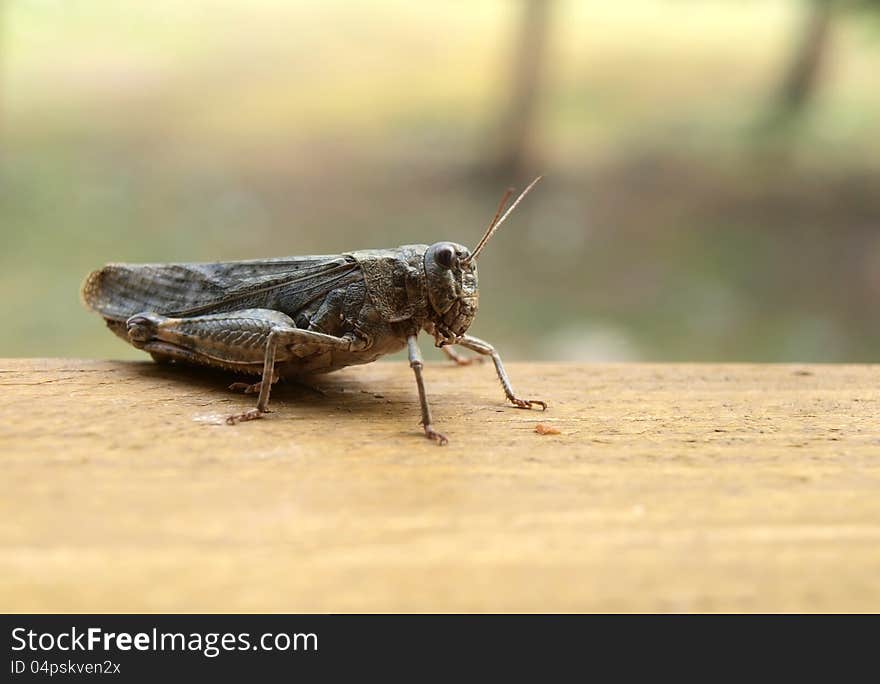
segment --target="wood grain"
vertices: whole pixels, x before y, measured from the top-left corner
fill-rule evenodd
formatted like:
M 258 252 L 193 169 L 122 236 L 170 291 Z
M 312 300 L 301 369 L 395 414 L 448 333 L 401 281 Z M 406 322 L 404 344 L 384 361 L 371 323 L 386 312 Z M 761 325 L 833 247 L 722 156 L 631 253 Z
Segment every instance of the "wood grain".
M 450 436 L 450 446 L 441 449 L 420 436 L 416 391 L 407 365 L 387 362 L 351 369 L 315 381 L 322 392 L 289 384 L 278 388 L 269 418 L 231 427 L 222 418 L 251 406 L 254 398 L 229 393 L 227 377 L 142 363 L 68 360 L 4 360 L 0 362 L 0 578 L 0 610 L 13 611 L 879 611 L 880 601 L 880 368 L 873 366 L 663 365 L 510 365 L 510 376 L 522 395 L 550 401 L 546 414 L 505 407 L 491 367 L 428 364 L 426 378 L 438 428 Z M 561 434 L 538 435 L 537 423 L 554 426 Z

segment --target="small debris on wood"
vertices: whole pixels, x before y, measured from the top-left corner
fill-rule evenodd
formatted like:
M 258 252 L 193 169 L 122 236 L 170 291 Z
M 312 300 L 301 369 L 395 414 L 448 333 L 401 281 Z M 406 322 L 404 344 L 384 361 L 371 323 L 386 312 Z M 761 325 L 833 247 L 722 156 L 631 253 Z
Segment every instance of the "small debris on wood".
M 542 423 L 538 423 L 535 428 L 535 432 L 541 435 L 555 435 L 562 434 L 560 430 L 554 426 Z

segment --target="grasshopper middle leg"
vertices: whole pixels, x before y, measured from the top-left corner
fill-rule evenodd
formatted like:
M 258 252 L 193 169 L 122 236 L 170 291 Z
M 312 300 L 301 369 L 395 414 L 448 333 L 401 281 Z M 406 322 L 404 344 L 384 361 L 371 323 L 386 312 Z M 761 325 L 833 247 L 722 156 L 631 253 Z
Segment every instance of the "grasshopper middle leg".
M 423 365 L 422 355 L 418 346 L 416 335 L 411 335 L 407 337 L 408 354 L 410 365 L 414 372 L 416 380 L 419 396 L 422 417 L 421 422 L 423 426 L 426 437 L 435 441 L 441 446 L 447 445 L 448 440 L 444 435 L 434 430 L 432 420 L 430 409 L 427 400 L 424 383 L 422 375 Z

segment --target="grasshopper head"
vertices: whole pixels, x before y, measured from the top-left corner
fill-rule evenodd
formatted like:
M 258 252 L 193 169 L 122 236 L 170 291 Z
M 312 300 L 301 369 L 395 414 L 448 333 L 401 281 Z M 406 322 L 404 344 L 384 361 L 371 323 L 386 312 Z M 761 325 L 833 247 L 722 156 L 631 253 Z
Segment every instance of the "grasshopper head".
M 452 341 L 465 333 L 476 315 L 478 304 L 478 287 L 476 263 L 471 257 L 470 251 L 460 244 L 449 242 L 439 242 L 429 247 L 425 253 L 424 261 L 429 302 L 432 310 L 431 318 L 438 345 Z
M 502 198 L 495 216 L 476 248 L 472 252 L 462 245 L 450 242 L 440 242 L 430 246 L 425 253 L 424 260 L 429 301 L 432 309 L 431 321 L 437 346 L 455 342 L 456 338 L 464 335 L 476 315 L 478 304 L 477 276 L 476 261 L 483 249 L 494 234 L 520 202 L 542 177 L 538 176 L 528 185 L 505 211 L 505 206 L 513 191 L 509 188 Z

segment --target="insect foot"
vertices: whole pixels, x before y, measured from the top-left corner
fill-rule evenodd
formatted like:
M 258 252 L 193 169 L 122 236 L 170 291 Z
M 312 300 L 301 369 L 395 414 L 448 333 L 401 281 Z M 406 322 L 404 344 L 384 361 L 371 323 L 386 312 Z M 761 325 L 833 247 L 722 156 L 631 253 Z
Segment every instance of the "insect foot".
M 510 397 L 509 399 L 514 406 L 525 409 L 531 409 L 535 406 L 540 406 L 543 412 L 547 409 L 547 405 L 544 401 L 538 400 L 526 400 L 515 397 Z
M 260 392 L 262 386 L 262 382 L 253 383 L 235 382 L 228 386 L 228 390 L 239 392 L 246 394 L 256 394 Z
M 436 442 L 437 442 L 438 446 L 445 446 L 448 444 L 448 440 L 446 436 L 440 433 L 435 431 L 431 425 L 424 425 L 425 436 L 428 438 Z
M 230 416 L 226 418 L 226 423 L 229 425 L 234 425 L 240 422 L 244 422 L 262 418 L 264 414 L 269 413 L 269 411 L 264 411 L 257 408 L 255 408 L 240 414 Z

